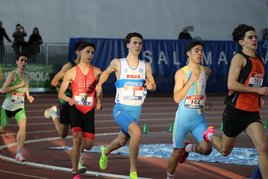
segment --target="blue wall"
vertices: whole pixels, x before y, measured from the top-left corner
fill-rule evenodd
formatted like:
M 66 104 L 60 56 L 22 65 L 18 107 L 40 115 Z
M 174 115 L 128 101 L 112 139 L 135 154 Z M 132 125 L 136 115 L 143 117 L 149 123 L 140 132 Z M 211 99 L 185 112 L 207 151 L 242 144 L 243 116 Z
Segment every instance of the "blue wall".
M 186 65 L 187 59 L 184 51 L 187 41 L 177 40 L 144 40 L 143 50 L 140 56 L 140 58 L 145 60 L 151 63 L 153 73 L 157 86 L 157 93 L 172 93 L 174 85 L 174 73 L 180 68 Z M 202 64 L 209 67 L 212 72 L 208 80 L 207 87 L 207 93 L 227 93 L 227 84 L 228 72 L 231 59 L 234 53 L 240 49 L 233 41 L 203 41 L 205 46 Z M 123 39 L 113 39 L 91 38 L 71 38 L 70 41 L 69 51 L 70 59 L 75 59 L 76 57 L 73 48 L 75 43 L 81 40 L 91 41 L 95 43 L 97 47 L 94 56 L 92 63 L 93 64 L 103 70 L 107 67 L 112 59 L 115 58 L 125 57 L 127 54 L 127 49 Z M 267 44 L 264 44 L 264 41 L 260 41 L 258 53 L 264 58 L 266 72 L 268 68 L 268 63 Z M 103 85 L 104 93 L 114 93 L 115 91 L 114 85 L 115 75 L 111 75 L 107 82 Z M 268 85 L 267 73 L 263 84 Z

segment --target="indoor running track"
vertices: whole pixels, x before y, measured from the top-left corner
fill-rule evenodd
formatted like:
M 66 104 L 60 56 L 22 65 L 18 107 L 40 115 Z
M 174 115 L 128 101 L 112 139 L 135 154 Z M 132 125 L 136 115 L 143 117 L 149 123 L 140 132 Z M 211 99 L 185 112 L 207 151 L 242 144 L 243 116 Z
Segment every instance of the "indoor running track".
M 50 150 L 49 147 L 71 146 L 72 142 L 70 135 L 67 139 L 60 139 L 57 135 L 52 120 L 43 118 L 44 110 L 52 105 L 57 104 L 56 94 L 32 94 L 35 99 L 33 104 L 26 103 L 26 109 L 28 121 L 27 128 L 27 137 L 23 152 L 24 156 L 28 161 L 24 163 L 15 162 L 14 157 L 16 148 L 15 143 L 15 135 L 17 130 L 17 126 L 12 118 L 11 124 L 7 130 L 6 134 L 1 135 L 0 146 L 0 179 L 65 179 L 72 178 L 69 151 L 63 150 Z M 144 105 L 140 122 L 141 131 L 145 123 L 148 125 L 148 134 L 143 134 L 141 144 L 171 143 L 172 134 L 168 132 L 169 126 L 174 119 L 176 110 L 176 106 L 171 96 L 165 95 L 160 96 L 156 95 L 152 96 L 148 96 Z M 176 171 L 176 178 L 195 179 L 219 179 L 230 178 L 235 179 L 250 178 L 254 170 L 255 166 L 247 166 L 217 163 L 203 162 L 199 162 L 187 160 L 184 164 L 179 164 Z M 109 178 L 113 179 L 128 178 L 129 170 L 129 160 L 127 156 L 119 155 L 110 155 L 109 164 L 106 171 L 101 171 L 98 166 L 99 153 L 86 153 L 84 156 L 84 161 L 89 171 L 81 177 L 93 179 L 98 178 Z M 115 137 L 119 130 L 112 118 L 113 97 L 104 95 L 103 102 L 103 110 L 100 112 L 96 111 L 96 116 L 95 120 L 96 132 L 95 146 L 108 145 L 111 140 Z M 138 164 L 138 173 L 140 178 L 166 179 L 167 159 L 148 157 L 139 157 Z M 210 100 L 213 106 L 206 114 L 209 125 L 213 125 L 219 130 L 222 113 L 224 108 L 223 102 L 225 97 L 219 96 L 209 96 Z M 245 134 L 241 134 L 237 139 L 236 147 L 246 147 L 251 148 L 254 146 Z M 263 120 L 268 120 L 268 97 L 264 98 L 266 103 L 265 107 L 261 112 L 261 116 Z M 3 102 L 4 95 L 0 95 L 0 102 Z M 222 131 L 216 130 L 218 134 Z M 193 140 L 190 135 L 189 140 Z M 266 128 L 266 135 L 268 133 Z

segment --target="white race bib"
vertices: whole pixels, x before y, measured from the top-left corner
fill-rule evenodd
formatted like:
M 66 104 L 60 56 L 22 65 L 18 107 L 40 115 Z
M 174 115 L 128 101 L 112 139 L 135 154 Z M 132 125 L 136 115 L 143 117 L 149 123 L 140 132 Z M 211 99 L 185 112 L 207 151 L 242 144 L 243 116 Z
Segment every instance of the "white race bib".
M 186 97 L 184 107 L 190 109 L 203 109 L 204 107 L 204 96 L 200 95 L 191 95 L 193 96 L 188 96 Z
M 141 100 L 143 95 L 143 87 L 141 86 L 129 86 L 125 85 L 124 87 L 123 94 L 123 99 L 128 100 Z
M 11 98 L 12 102 L 19 103 L 24 103 L 24 94 L 16 93 L 12 93 L 12 100 Z
M 82 94 L 76 95 L 75 94 L 74 99 L 78 105 L 88 106 L 92 106 L 93 101 L 93 97 L 89 96 L 84 93 L 80 93 Z
M 258 88 L 262 86 L 263 82 L 263 78 L 262 74 L 256 73 L 251 73 L 250 76 L 249 81 L 249 85 L 250 87 L 254 87 Z

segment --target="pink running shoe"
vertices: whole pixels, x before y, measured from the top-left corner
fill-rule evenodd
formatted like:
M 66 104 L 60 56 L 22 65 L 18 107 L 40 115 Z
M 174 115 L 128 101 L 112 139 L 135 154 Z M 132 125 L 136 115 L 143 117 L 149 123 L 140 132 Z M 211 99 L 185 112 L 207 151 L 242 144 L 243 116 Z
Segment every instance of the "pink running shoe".
M 186 150 L 185 150 L 187 145 L 191 144 L 190 143 L 190 141 L 186 140 L 184 142 L 184 147 L 182 155 L 179 161 L 179 163 L 184 163 L 187 158 L 189 154 L 190 153 L 186 152 Z
M 214 126 L 209 126 L 206 131 L 205 131 L 203 135 L 203 139 L 207 142 L 209 142 L 209 137 L 207 136 L 215 133 L 215 129 Z
M 81 179 L 80 174 L 78 173 L 73 175 L 73 179 Z

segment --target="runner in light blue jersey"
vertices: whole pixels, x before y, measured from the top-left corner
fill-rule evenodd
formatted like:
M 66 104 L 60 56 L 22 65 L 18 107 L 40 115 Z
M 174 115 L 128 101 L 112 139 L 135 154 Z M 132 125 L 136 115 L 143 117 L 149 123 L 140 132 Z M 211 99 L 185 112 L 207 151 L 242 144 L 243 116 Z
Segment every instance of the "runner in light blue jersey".
M 167 179 L 174 179 L 174 174 L 178 163 L 184 163 L 190 151 L 191 152 L 195 152 L 201 154 L 207 155 L 211 153 L 212 149 L 210 143 L 206 143 L 203 138 L 203 132 L 207 130 L 207 126 L 204 113 L 206 100 L 205 91 L 207 79 L 210 73 L 210 69 L 204 66 L 200 65 L 202 59 L 204 46 L 202 42 L 198 41 L 190 41 L 186 48 L 186 54 L 188 57 L 188 64 L 176 72 L 175 77 L 174 96 L 174 101 L 179 104 L 177 110 L 174 124 L 173 137 L 173 151 L 168 163 L 167 175 Z M 186 140 L 188 133 L 191 133 L 198 143 L 196 144 L 191 144 L 190 141 Z

